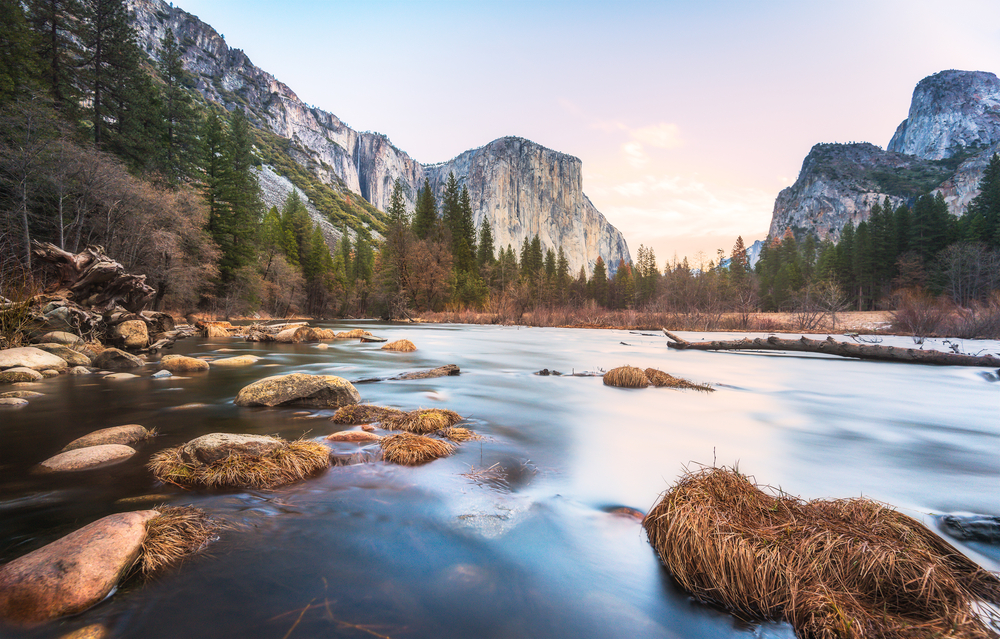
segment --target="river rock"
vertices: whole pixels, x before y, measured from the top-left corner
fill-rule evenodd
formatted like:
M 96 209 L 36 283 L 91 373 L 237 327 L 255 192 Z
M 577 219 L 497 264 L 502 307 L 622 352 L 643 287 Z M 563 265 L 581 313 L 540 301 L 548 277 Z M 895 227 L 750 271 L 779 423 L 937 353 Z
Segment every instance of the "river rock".
M 312 341 L 317 341 L 318 339 L 313 328 L 302 326 L 296 326 L 281 331 L 275 335 L 275 341 L 281 343 L 296 343 Z
M 76 330 L 72 311 L 67 306 L 57 306 L 51 310 L 43 313 L 43 318 L 45 326 L 51 332 L 67 332 Z
M 40 372 L 44 378 L 52 378 L 57 377 L 60 373 L 58 371 L 51 369 L 47 369 Z
M 133 379 L 137 378 L 139 376 L 134 374 L 125 372 L 121 372 L 109 374 L 104 376 L 104 379 L 108 380 L 117 381 Z
M 0 383 L 29 382 L 38 381 L 44 378 L 43 374 L 35 370 L 24 367 L 15 367 L 0 371 Z
M 43 396 L 44 394 L 39 392 L 27 390 L 16 390 L 12 391 L 8 391 L 0 394 L 0 399 L 5 398 L 20 398 L 25 399 L 34 397 Z
M 272 437 L 259 435 L 218 433 L 213 433 L 198 437 L 181 447 L 180 452 L 181 458 L 188 464 L 208 464 L 228 457 L 233 454 L 239 455 L 260 456 L 286 446 L 283 440 Z
M 126 460 L 137 452 L 131 447 L 119 444 L 104 444 L 102 445 L 90 446 L 62 452 L 40 463 L 38 468 L 42 472 L 70 472 L 88 470 L 114 464 Z
M 159 514 L 155 509 L 115 514 L 105 517 L 0 567 L 0 618 L 20 624 L 32 624 L 83 611 L 104 599 L 116 586 L 119 580 L 135 563 L 146 535 L 146 523 Z
M 136 356 L 116 348 L 107 348 L 95 358 L 93 364 L 96 368 L 115 370 L 122 370 L 142 367 L 145 362 Z
M 0 406 L 17 407 L 22 407 L 28 405 L 28 400 L 21 398 L 8 397 L 4 398 L 0 398 Z
M 114 335 L 123 340 L 126 348 L 135 349 L 143 348 L 149 344 L 149 337 L 147 327 L 145 322 L 140 320 L 129 320 L 117 325 L 114 330 Z
M 203 360 L 185 356 L 177 355 L 168 355 L 163 357 L 160 361 L 161 366 L 172 373 L 200 372 L 209 370 L 209 363 Z
M 172 376 L 171 372 L 167 370 L 160 370 L 153 374 L 150 378 L 159 379 L 168 378 Z
M 39 343 L 34 347 L 57 356 L 67 362 L 68 366 L 90 366 L 93 360 L 87 355 L 65 345 L 57 343 Z
M 42 344 L 77 345 L 83 344 L 85 340 L 74 334 L 62 331 L 53 331 L 40 336 L 32 341 Z
M 382 437 L 374 433 L 361 430 L 349 430 L 347 431 L 340 431 L 332 434 L 326 437 L 327 441 L 348 442 L 356 442 L 360 443 L 378 441 L 382 439 Z
M 84 366 L 75 366 L 67 371 L 67 374 L 72 375 L 88 375 L 92 373 L 90 369 Z
M 256 363 L 260 358 L 256 356 L 248 355 L 240 355 L 242 356 L 237 356 L 220 359 L 212 361 L 211 366 L 241 366 L 250 365 Z
M 235 400 L 237 406 L 270 406 L 285 405 L 326 408 L 334 408 L 360 402 L 360 395 L 354 386 L 345 379 L 335 376 L 295 373 L 264 378 L 251 384 L 240 390 Z
M 35 347 L 20 347 L 0 351 L 0 369 L 7 369 L 17 367 L 23 367 L 41 371 L 47 369 L 63 370 L 69 367 L 66 361 L 57 356 Z
M 151 434 L 146 428 L 137 424 L 126 425 L 99 429 L 70 442 L 60 451 L 61 453 L 77 449 L 108 444 L 114 444 L 127 445 L 147 439 Z
M 403 374 L 390 379 L 401 380 L 405 380 L 424 379 L 456 375 L 460 375 L 460 369 L 456 364 L 447 365 L 427 370 Z

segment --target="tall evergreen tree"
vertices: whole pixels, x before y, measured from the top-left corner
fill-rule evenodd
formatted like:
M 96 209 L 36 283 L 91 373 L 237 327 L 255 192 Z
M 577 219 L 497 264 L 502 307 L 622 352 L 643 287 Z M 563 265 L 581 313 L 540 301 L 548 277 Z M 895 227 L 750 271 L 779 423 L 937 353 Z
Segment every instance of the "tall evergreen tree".
M 38 36 L 39 71 L 44 85 L 55 105 L 68 119 L 75 120 L 80 108 L 81 90 L 85 83 L 80 69 L 86 56 L 80 43 L 84 40 L 85 12 L 81 0 L 29 0 L 27 4 L 29 22 Z M 20 4 L 15 1 L 6 3 L 11 5 Z
M 437 220 L 437 205 L 436 200 L 427 178 L 425 178 L 424 185 L 418 192 L 415 210 L 413 220 L 413 232 L 417 239 L 426 239 L 429 235 Z
M 27 93 L 29 89 L 34 88 L 39 77 L 39 61 L 36 56 L 35 49 L 38 41 L 34 32 L 30 29 L 20 2 L 16 0 L 1 0 L 0 5 L 0 105 Z
M 488 220 L 484 219 L 480 229 L 479 240 L 477 248 L 477 261 L 480 267 L 492 265 L 496 261 L 493 237 L 490 224 Z
M 160 77 L 164 83 L 162 102 L 162 111 L 164 127 L 163 146 L 164 171 L 168 180 L 172 183 L 177 183 L 190 176 L 196 163 L 198 139 L 196 135 L 198 121 L 192 105 L 192 100 L 185 86 L 186 73 L 182 65 L 180 49 L 172 31 L 169 27 L 162 40 L 159 64 Z
M 221 279 L 225 283 L 231 282 L 239 269 L 248 264 L 254 253 L 260 219 L 261 202 L 259 185 L 253 169 L 255 163 L 248 121 L 241 110 L 237 109 L 231 115 L 222 155 L 223 169 L 220 192 L 227 206 L 213 236 L 222 251 L 219 266 Z M 300 250 L 300 257 L 307 251 Z
M 981 241 L 995 247 L 1000 246 L 1000 154 L 995 153 L 992 157 L 979 184 L 980 193 L 971 202 L 963 222 L 965 239 L 969 241 Z
M 606 267 L 602 257 L 598 255 L 590 282 L 588 284 L 588 288 L 591 293 L 591 297 L 601 306 L 606 306 L 608 299 L 608 288 L 609 286 Z

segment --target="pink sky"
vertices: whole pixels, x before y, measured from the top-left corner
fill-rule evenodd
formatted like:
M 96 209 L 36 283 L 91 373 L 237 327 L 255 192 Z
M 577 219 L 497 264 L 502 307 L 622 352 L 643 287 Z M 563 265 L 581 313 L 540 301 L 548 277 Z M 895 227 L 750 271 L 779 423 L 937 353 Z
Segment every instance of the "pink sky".
M 505 135 L 519 135 L 583 160 L 584 191 L 611 222 L 622 231 L 634 255 L 640 244 L 654 248 L 660 266 L 674 255 L 712 259 L 717 248 L 731 249 L 739 233 L 749 243 L 766 235 L 776 194 L 794 181 L 806 153 L 814 143 L 865 141 L 884 147 L 907 112 L 913 88 L 921 78 L 946 68 L 1000 72 L 1000 3 L 994 1 L 906 2 L 648 2 L 526 1 L 353 2 L 234 0 L 183 0 L 177 4 L 217 28 L 231 46 L 245 50 L 253 62 L 290 86 L 304 101 L 334 113 L 358 130 L 379 131 L 420 162 L 439 162 Z

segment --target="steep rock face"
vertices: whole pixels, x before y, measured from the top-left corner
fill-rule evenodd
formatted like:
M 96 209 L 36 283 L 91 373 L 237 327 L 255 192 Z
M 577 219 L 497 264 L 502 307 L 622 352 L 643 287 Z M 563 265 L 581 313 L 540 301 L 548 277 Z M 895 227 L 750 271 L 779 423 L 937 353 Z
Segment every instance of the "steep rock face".
M 613 270 L 620 260 L 632 261 L 624 239 L 583 194 L 579 160 L 518 138 L 504 138 L 467 152 L 443 164 L 423 165 L 393 145 L 385 135 L 355 131 L 333 114 L 304 104 L 291 89 L 270 74 L 256 67 L 242 51 L 230 48 L 216 31 L 187 12 L 158 0 L 129 0 L 139 32 L 140 44 L 152 57 L 158 57 L 161 40 L 170 27 L 180 46 L 185 68 L 195 76 L 197 90 L 208 100 L 225 105 L 226 109 L 244 108 L 253 123 L 291 141 L 301 152 L 292 154 L 296 161 L 328 184 L 360 195 L 383 212 L 388 206 L 395 179 L 404 181 L 407 202 L 411 211 L 419 188 L 426 176 L 440 196 L 449 171 L 470 189 L 476 224 L 489 223 L 498 248 L 509 243 L 516 247 L 538 232 L 544 248 L 563 247 L 572 270 L 577 271 L 582 265 L 590 273 L 599 254 Z M 268 204 L 278 204 L 291 189 L 267 166 L 262 173 Z M 335 229 L 323 227 L 329 243 L 340 235 Z M 310 212 L 316 220 L 323 215 L 312 206 Z
M 872 205 L 888 196 L 895 207 L 925 192 L 943 193 L 951 214 L 961 216 L 979 192 L 978 186 L 991 156 L 1000 151 L 1000 80 L 992 73 L 951 70 L 938 73 L 923 79 L 915 88 L 908 117 L 897 129 L 886 151 L 869 144 L 834 145 L 824 144 L 813 146 L 794 185 L 781 191 L 776 200 L 770 230 L 771 236 L 780 236 L 787 230 L 812 232 L 821 238 L 839 239 L 840 231 L 849 219 L 856 224 L 869 217 Z
M 887 147 L 889 151 L 915 155 L 924 159 L 939 160 L 988 147 L 1000 141 L 1000 81 L 994 73 L 949 70 L 937 73 L 921 80 L 914 90 L 908 117 L 900 124 Z

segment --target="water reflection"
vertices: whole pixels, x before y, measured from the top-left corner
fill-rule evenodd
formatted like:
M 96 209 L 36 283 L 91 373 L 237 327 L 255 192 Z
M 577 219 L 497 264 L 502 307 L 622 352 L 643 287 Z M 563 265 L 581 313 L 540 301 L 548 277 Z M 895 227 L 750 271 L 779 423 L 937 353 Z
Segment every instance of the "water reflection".
M 403 326 L 358 322 L 329 325 L 337 331 L 361 327 L 392 340 L 409 338 L 419 349 L 411 354 L 380 351 L 380 344 L 336 341 L 324 349 L 309 345 L 250 344 L 234 340 L 187 340 L 176 345 L 180 354 L 215 357 L 251 354 L 263 357 L 258 364 L 163 379 L 141 378 L 115 382 L 88 377 L 46 379 L 27 409 L 0 414 L 0 560 L 7 560 L 107 513 L 138 507 L 120 501 L 146 495 L 204 508 L 234 524 L 209 551 L 146 583 L 130 583 L 114 597 L 77 618 L 13 636 L 56 637 L 79 625 L 101 621 L 120 637 L 283 636 L 299 620 L 291 637 L 335 636 L 450 637 L 659 637 L 792 636 L 786 625 L 748 626 L 711 607 L 695 603 L 666 576 L 635 521 L 605 512 L 608 503 L 647 510 L 687 464 L 736 464 L 759 480 L 808 498 L 870 495 L 932 523 L 929 513 L 969 512 L 1000 515 L 997 407 L 1000 387 L 970 369 L 882 364 L 817 357 L 670 351 L 661 337 L 614 331 L 435 325 Z M 378 462 L 338 466 L 310 481 L 273 491 L 198 492 L 156 484 L 143 466 L 153 452 L 214 431 L 321 437 L 341 428 L 324 420 L 332 411 L 238 408 L 231 401 L 241 386 L 265 376 L 289 372 L 332 374 L 357 380 L 455 363 L 463 372 L 456 377 L 359 385 L 363 401 L 406 409 L 442 406 L 466 415 L 485 440 L 463 443 L 455 456 L 418 468 L 398 468 Z M 136 422 L 160 433 L 123 465 L 69 477 L 32 475 L 31 467 L 87 431 Z M 663 389 L 626 390 L 604 387 L 600 378 L 535 376 L 543 368 L 569 372 L 625 365 L 658 368 L 693 381 L 717 384 L 714 394 Z M 1000 569 L 996 556 L 968 544 L 961 547 L 990 569 Z M 345 456 L 364 452 L 364 447 L 350 444 L 337 446 Z

